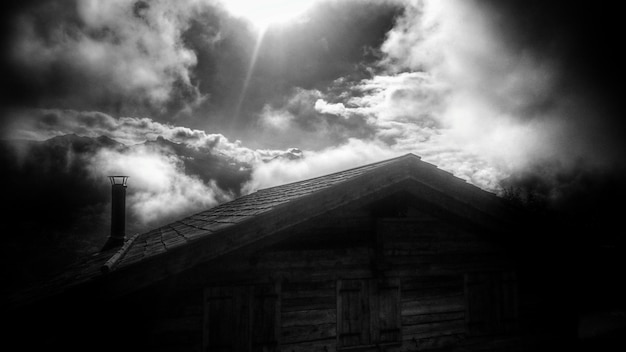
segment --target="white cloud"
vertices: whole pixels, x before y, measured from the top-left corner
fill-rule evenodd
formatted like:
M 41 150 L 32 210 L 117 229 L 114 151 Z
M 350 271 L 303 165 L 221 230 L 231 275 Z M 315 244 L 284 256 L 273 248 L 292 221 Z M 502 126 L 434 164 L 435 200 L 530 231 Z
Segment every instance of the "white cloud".
M 280 131 L 285 131 L 292 127 L 292 122 L 295 118 L 293 114 L 288 111 L 284 109 L 273 109 L 270 105 L 265 105 L 259 117 L 261 125 L 268 128 Z
M 558 70 L 551 62 L 524 52 L 517 52 L 499 37 L 500 33 L 491 26 L 490 13 L 472 2 L 446 1 L 413 2 L 391 31 L 381 49 L 386 54 L 383 63 L 388 71 L 388 75 L 396 79 L 406 75 L 403 71 L 424 71 L 421 81 L 412 80 L 404 90 L 410 93 L 393 101 L 398 108 L 386 117 L 395 119 L 402 114 L 415 115 L 421 113 L 440 123 L 441 143 L 470 154 L 476 155 L 491 165 L 505 167 L 510 170 L 526 167 L 538 155 L 546 155 L 553 147 L 554 130 L 549 127 L 556 111 L 537 108 L 541 103 L 557 98 L 552 95 Z M 388 84 L 383 92 L 397 91 L 392 85 Z M 389 77 L 377 81 L 388 83 Z
M 584 109 L 585 103 L 559 91 L 560 68 L 548 58 L 508 45 L 493 26 L 493 14 L 473 2 L 445 1 L 405 1 L 406 11 L 397 20 L 381 47 L 384 56 L 380 63 L 383 70 L 373 77 L 356 82 L 340 78 L 329 92 L 345 91 L 340 95 L 320 92 L 314 107 L 316 112 L 345 117 L 360 116 L 374 132 L 360 141 L 361 146 L 373 144 L 386 155 L 411 152 L 436 165 L 487 190 L 498 191 L 498 181 L 512 173 L 546 161 L 558 163 L 565 167 L 575 165 L 582 157 L 588 165 L 605 161 L 607 152 L 593 147 L 591 138 L 580 130 L 595 130 L 595 135 L 601 135 L 601 128 L 585 122 L 594 110 Z M 281 179 L 278 165 L 262 167 L 267 175 L 257 174 L 261 179 Z M 295 169 L 302 170 L 318 161 L 308 154 Z M 352 140 L 337 147 L 346 152 L 357 144 Z M 330 149 L 324 149 L 315 156 L 330 154 Z
M 253 165 L 252 179 L 243 187 L 245 194 L 256 190 L 324 175 L 352 168 L 398 156 L 397 152 L 390 149 L 382 143 L 374 141 L 365 141 L 357 139 L 350 139 L 347 143 L 337 146 L 318 151 L 305 151 L 303 159 L 291 160 L 278 158 L 268 162 L 259 162 Z
M 198 178 L 186 174 L 182 161 L 176 156 L 154 147 L 146 147 L 142 146 L 123 152 L 107 149 L 100 149 L 90 161 L 89 169 L 95 180 L 103 180 L 105 176 L 124 174 L 129 176 L 129 193 L 127 199 L 127 205 L 133 216 L 143 224 L 148 226 L 171 221 L 195 211 L 206 209 L 231 199 L 232 195 L 225 193 L 212 181 L 205 183 Z
M 318 99 L 315 103 L 314 108 L 317 112 L 326 114 L 330 114 L 339 116 L 343 116 L 346 112 L 346 108 L 343 103 L 334 103 L 336 104 L 329 103 L 322 99 Z

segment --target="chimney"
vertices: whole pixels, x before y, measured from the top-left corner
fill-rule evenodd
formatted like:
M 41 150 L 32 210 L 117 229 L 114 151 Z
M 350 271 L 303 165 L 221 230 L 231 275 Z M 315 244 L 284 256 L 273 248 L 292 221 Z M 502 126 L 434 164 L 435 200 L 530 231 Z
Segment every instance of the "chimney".
M 125 239 L 125 202 L 127 182 L 128 176 L 108 176 L 110 180 L 112 187 L 111 216 L 111 226 L 110 237 L 102 249 L 103 251 L 109 249 L 121 247 L 124 243 Z

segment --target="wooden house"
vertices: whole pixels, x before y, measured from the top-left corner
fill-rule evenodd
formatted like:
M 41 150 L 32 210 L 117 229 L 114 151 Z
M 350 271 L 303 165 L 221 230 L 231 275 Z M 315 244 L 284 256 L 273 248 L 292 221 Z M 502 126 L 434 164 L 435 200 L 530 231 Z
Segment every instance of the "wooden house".
M 312 179 L 261 190 L 235 200 L 128 239 L 122 247 L 95 256 L 57 280 L 31 294 L 23 292 L 13 313 L 10 334 L 25 347 L 120 351 L 344 351 L 502 351 L 559 350 L 567 346 L 575 334 L 568 316 L 567 275 L 551 264 L 553 249 L 536 244 L 541 231 L 503 200 L 425 162 L 413 154 L 400 157 Z

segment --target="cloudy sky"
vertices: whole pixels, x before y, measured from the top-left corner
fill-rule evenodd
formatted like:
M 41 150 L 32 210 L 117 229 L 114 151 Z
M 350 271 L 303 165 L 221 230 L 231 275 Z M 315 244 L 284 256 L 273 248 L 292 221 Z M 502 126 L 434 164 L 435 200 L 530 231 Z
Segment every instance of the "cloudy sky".
M 244 164 L 245 175 L 237 190 L 223 188 L 215 177 L 190 175 L 180 157 L 151 146 L 126 152 L 103 148 L 89 162 L 89 169 L 97 177 L 112 172 L 132 175 L 129 185 L 145 193 L 136 193 L 131 206 L 146 224 L 174 204 L 186 213 L 261 188 L 349 168 L 411 152 L 481 188 L 497 192 L 503 179 L 539 170 L 545 177 L 575 170 L 603 173 L 623 168 L 623 122 L 619 91 L 624 75 L 619 9 L 587 3 L 531 1 L 305 0 L 180 0 L 28 0 L 16 5 L 2 5 L 1 59 L 2 97 L 0 132 L 5 140 L 23 139 L 42 140 L 71 133 L 89 137 L 106 136 L 130 146 L 160 137 Z M 275 158 L 286 153 L 300 158 Z

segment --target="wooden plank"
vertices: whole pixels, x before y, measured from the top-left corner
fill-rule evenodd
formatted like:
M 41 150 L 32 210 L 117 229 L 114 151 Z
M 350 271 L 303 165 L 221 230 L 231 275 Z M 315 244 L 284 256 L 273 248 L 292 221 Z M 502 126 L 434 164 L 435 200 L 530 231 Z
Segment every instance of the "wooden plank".
M 368 344 L 379 340 L 380 326 L 380 320 L 379 311 L 380 307 L 379 294 L 379 285 L 378 280 L 367 279 L 368 287 L 367 298 L 369 305 L 369 340 L 363 343 Z
M 437 253 L 428 254 L 403 256 L 394 256 L 386 257 L 385 259 L 393 264 L 400 265 L 410 265 L 424 263 L 430 263 L 442 265 L 470 265 L 475 263 L 481 265 L 485 263 L 505 263 L 511 260 L 503 253 L 469 253 L 465 252 L 459 253 Z
M 403 340 L 415 338 L 417 339 L 448 335 L 459 334 L 465 333 L 465 321 L 461 319 L 446 321 L 404 326 L 402 328 Z
M 517 287 L 515 275 L 513 273 L 501 272 L 487 272 L 483 273 L 467 273 L 465 282 L 466 290 L 467 310 L 466 319 L 469 333 L 473 336 L 477 336 L 502 333 L 515 331 L 517 328 L 518 318 Z
M 336 351 L 336 338 L 327 338 L 323 339 L 312 341 L 303 342 L 286 344 L 288 343 L 281 344 L 280 349 L 281 352 L 305 352 L 318 351 L 322 352 L 327 351 Z
M 390 244 L 386 244 L 382 252 L 385 257 L 396 256 L 410 256 L 446 254 L 467 253 L 484 254 L 497 253 L 502 251 L 502 249 L 492 244 L 474 243 L 469 242 L 467 243 L 458 242 L 453 240 L 445 241 L 438 239 L 432 239 L 427 241 L 416 241 L 394 242 Z
M 297 326 L 283 327 L 281 330 L 281 344 L 289 344 L 312 341 L 331 338 L 335 338 L 337 334 L 337 325 L 333 322 L 328 324 L 323 324 L 303 326 Z
M 377 316 L 378 323 L 376 327 L 378 334 L 372 334 L 374 342 L 385 343 L 400 341 L 401 329 L 401 294 L 400 281 L 397 277 L 392 279 L 378 280 L 377 285 L 377 299 L 375 299 L 378 303 L 378 312 Z
M 438 275 L 436 276 L 419 276 L 403 277 L 401 281 L 403 292 L 409 292 L 417 289 L 428 288 L 445 288 L 456 287 L 463 291 L 464 279 L 464 275 L 448 275 L 446 276 Z
M 438 232 L 447 233 L 451 226 L 441 220 L 429 221 L 423 221 L 392 219 L 383 219 L 379 221 L 378 228 L 382 235 L 387 239 L 394 239 L 403 236 L 419 236 L 420 234 Z
M 287 312 L 283 312 L 281 317 L 282 327 L 301 326 L 311 325 L 328 324 L 336 323 L 337 316 L 336 309 L 307 310 Z
M 505 333 L 510 333 L 518 330 L 519 321 L 519 303 L 517 278 L 514 272 L 505 272 L 502 277 L 502 283 L 500 296 L 502 300 L 501 317 L 503 328 Z
M 499 261 L 497 262 L 483 262 L 465 263 L 461 262 L 455 263 L 408 263 L 398 264 L 394 263 L 389 269 L 384 271 L 385 276 L 396 276 L 400 277 L 407 276 L 434 275 L 454 275 L 469 272 L 478 272 L 498 270 L 504 268 L 506 268 L 511 264 L 507 261 Z
M 436 297 L 457 296 L 463 294 L 463 287 L 443 287 L 441 288 L 428 288 L 411 290 L 409 291 L 403 290 L 402 301 L 412 301 L 425 298 Z
M 459 311 L 457 312 L 436 313 L 428 314 L 414 315 L 406 316 L 402 316 L 402 325 L 412 325 L 428 323 L 445 321 L 462 319 L 463 321 L 465 318 L 465 311 Z
M 447 348 L 453 347 L 462 344 L 465 338 L 464 334 L 452 334 L 448 335 L 436 336 L 431 337 L 421 338 L 415 338 L 414 336 L 410 336 L 410 341 L 406 341 L 404 344 L 410 346 L 409 350 L 431 350 Z
M 300 280 L 286 281 L 282 282 L 282 291 L 289 291 L 310 290 L 328 288 L 336 288 L 336 282 L 331 280 L 321 281 L 317 281 L 309 280 L 309 278 L 300 278 Z
M 329 296 L 325 297 L 309 297 L 295 298 L 283 299 L 281 303 L 282 307 L 282 312 L 289 312 L 306 310 L 329 309 L 335 308 L 337 304 L 337 299 L 333 296 Z
M 336 289 L 334 286 L 331 288 L 324 288 L 308 290 L 288 291 L 283 291 L 282 297 L 285 299 L 311 298 L 314 297 L 334 297 L 336 294 Z
M 278 347 L 280 319 L 280 283 L 275 283 L 257 285 L 213 287 L 205 289 L 205 311 L 203 331 L 203 350 L 208 351 L 276 351 Z
M 438 255 L 443 254 L 466 253 L 482 253 L 486 254 L 501 251 L 500 246 L 484 239 L 480 236 L 464 230 L 464 229 L 441 222 L 422 222 L 406 221 L 405 223 L 397 222 L 389 222 L 382 225 L 385 239 L 383 252 L 386 257 L 405 256 Z
M 197 287 L 181 290 L 167 286 L 165 287 L 157 287 L 158 291 L 166 293 L 156 298 L 156 302 L 159 306 L 158 313 L 161 318 L 169 317 L 174 318 L 192 316 L 202 317 L 203 311 L 203 290 Z
M 328 280 L 326 281 L 287 281 L 283 282 L 282 287 L 283 297 L 290 297 L 285 295 L 309 292 L 314 292 L 313 296 L 314 295 L 318 295 L 320 291 L 326 292 L 327 291 L 331 292 L 332 296 L 336 294 L 336 281 L 332 280 Z
M 276 284 L 255 285 L 252 289 L 251 302 L 251 325 L 250 329 L 251 335 L 251 345 L 252 351 L 273 351 L 277 349 L 279 339 L 280 315 L 280 301 L 279 297 L 280 287 L 278 283 Z
M 196 332 L 200 333 L 202 330 L 202 317 L 191 316 L 191 317 L 168 318 L 152 319 L 150 322 L 150 327 L 151 333 L 156 335 L 169 332 Z
M 283 282 L 282 297 L 284 299 L 315 297 L 336 297 L 336 280 L 326 280 L 328 281 L 296 282 Z
M 284 251 L 272 252 L 266 253 L 259 257 L 255 267 L 265 269 L 281 269 L 298 268 L 325 267 L 334 268 L 343 266 L 360 265 L 367 264 L 369 260 L 369 253 L 367 248 L 349 248 L 345 251 L 327 250 L 312 250 Z
M 490 243 L 478 234 L 460 227 L 448 223 L 440 222 L 425 222 L 418 224 L 419 228 L 411 229 L 399 227 L 387 229 L 383 235 L 386 243 L 391 244 L 399 242 L 415 242 L 433 240 L 440 241 L 464 243 L 471 245 L 473 243 L 486 244 Z
M 465 309 L 464 302 L 464 296 L 460 295 L 459 296 L 439 297 L 432 297 L 426 298 L 416 301 L 402 302 L 402 315 L 405 316 L 425 314 L 451 312 L 457 312 Z
M 213 287 L 205 290 L 205 312 L 203 332 L 203 350 L 208 351 L 218 350 L 227 351 L 233 351 L 237 349 L 237 332 L 246 333 L 247 327 L 243 326 L 242 316 L 247 314 L 247 305 L 242 300 L 242 292 L 238 289 L 231 287 Z
M 263 269 L 253 269 L 237 273 L 235 272 L 221 273 L 209 278 L 205 276 L 205 281 L 209 282 L 213 281 L 237 283 L 243 281 L 265 281 L 269 280 L 276 281 L 286 281 L 301 280 L 305 277 L 313 281 L 324 281 L 351 278 L 372 277 L 372 271 L 369 262 L 366 264 L 361 264 L 342 267 L 321 267 L 311 271 L 311 267 L 306 267 L 288 268 L 267 270 Z
M 369 285 L 369 280 L 340 280 L 337 284 L 337 326 L 338 348 L 370 344 L 369 343 L 371 337 L 370 314 Z
M 491 351 L 507 351 L 546 350 L 552 351 L 561 349 L 564 346 L 562 340 L 555 341 L 546 336 L 525 336 L 525 337 L 506 335 L 501 335 L 499 336 L 469 337 L 468 336 L 462 344 L 464 349 L 472 351 L 482 351 L 486 350 Z

